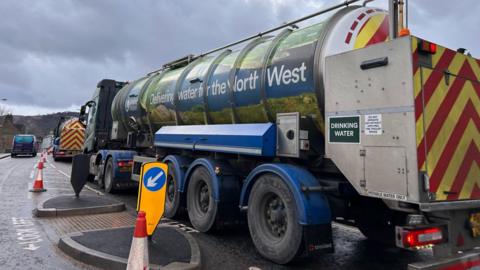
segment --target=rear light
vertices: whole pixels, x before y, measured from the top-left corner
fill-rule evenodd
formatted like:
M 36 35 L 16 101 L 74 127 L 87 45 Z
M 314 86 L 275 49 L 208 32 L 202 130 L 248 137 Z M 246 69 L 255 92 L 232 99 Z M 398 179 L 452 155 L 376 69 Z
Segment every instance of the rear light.
M 443 242 L 443 233 L 441 229 L 437 227 L 431 227 L 433 228 L 411 229 L 401 229 L 399 232 L 397 229 L 397 236 L 402 240 L 396 245 L 401 244 L 401 247 L 408 248 L 419 248 L 428 247 Z
M 429 54 L 435 54 L 437 50 L 437 45 L 434 43 L 429 42 L 424 40 L 419 40 L 418 48 L 420 52 L 421 52 Z
M 133 165 L 133 161 L 131 160 L 127 161 L 120 161 L 116 164 L 120 167 L 131 167 Z

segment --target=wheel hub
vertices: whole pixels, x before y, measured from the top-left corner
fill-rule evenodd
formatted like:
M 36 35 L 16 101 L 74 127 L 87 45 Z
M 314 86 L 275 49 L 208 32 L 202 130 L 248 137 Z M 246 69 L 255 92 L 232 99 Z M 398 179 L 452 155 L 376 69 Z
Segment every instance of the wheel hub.
M 266 203 L 266 216 L 267 226 L 269 230 L 274 236 L 279 237 L 283 237 L 286 231 L 288 222 L 287 217 L 285 206 L 282 200 L 278 196 L 274 195 Z
M 174 181 L 172 177 L 169 177 L 167 184 L 167 198 L 169 202 L 173 202 L 174 200 L 175 194 L 175 190 Z
M 204 183 L 203 183 L 200 188 L 199 202 L 200 210 L 205 213 L 207 212 L 209 207 L 209 203 L 210 199 L 208 186 Z

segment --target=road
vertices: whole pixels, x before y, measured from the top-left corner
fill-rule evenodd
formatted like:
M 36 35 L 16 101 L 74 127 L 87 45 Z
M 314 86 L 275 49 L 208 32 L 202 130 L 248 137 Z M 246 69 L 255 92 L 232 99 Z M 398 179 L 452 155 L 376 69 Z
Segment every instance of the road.
M 26 158 L 11 159 L 11 158 L 0 159 L 0 192 L 3 202 L 0 206 L 2 211 L 0 225 L 0 246 L 4 252 L 0 256 L 0 265 L 5 265 L 10 269 L 17 268 L 21 269 L 34 268 L 40 264 L 42 269 L 58 268 L 65 269 L 89 269 L 86 265 L 82 265 L 62 254 L 55 246 L 58 237 L 49 235 L 48 225 L 32 218 L 31 211 L 38 202 L 56 194 L 71 193 L 67 177 L 70 173 L 71 164 L 67 162 L 54 162 L 50 158 L 46 171 L 49 180 L 45 183 L 48 190 L 45 194 L 33 194 L 28 192 L 27 184 L 33 181 L 30 176 L 36 159 Z M 204 269 L 256 269 L 321 269 L 406 269 L 407 264 L 432 259 L 430 251 L 412 252 L 382 246 L 369 241 L 355 228 L 334 223 L 335 253 L 322 255 L 312 259 L 302 259 L 287 266 L 276 265 L 264 259 L 257 253 L 249 235 L 247 225 L 238 225 L 219 232 L 209 234 L 199 233 L 190 227 L 187 217 L 179 219 L 177 225 L 193 235 L 197 240 L 201 249 Z M 18 243 L 16 228 L 12 225 L 12 218 L 25 218 L 31 220 L 38 225 L 38 229 L 44 241 L 40 242 L 41 248 L 34 251 L 22 249 L 22 245 Z M 127 210 L 134 214 L 137 198 L 135 192 L 131 190 L 105 195 L 124 202 L 127 206 Z M 101 192 L 94 183 L 89 183 L 83 192 Z M 19 267 L 26 264 L 28 267 Z M 166 220 L 170 223 L 175 222 Z
M 0 243 L 0 269 L 95 269 L 78 262 L 63 254 L 56 246 L 58 238 L 44 222 L 32 217 L 32 211 L 38 203 L 48 198 L 59 194 L 72 193 L 64 176 L 52 167 L 48 166 L 44 169 L 44 177 L 50 179 L 44 183 L 48 186 L 48 191 L 44 193 L 32 193 L 28 191 L 33 182 L 34 170 L 38 158 L 18 158 L 12 159 L 9 157 L 0 159 Z

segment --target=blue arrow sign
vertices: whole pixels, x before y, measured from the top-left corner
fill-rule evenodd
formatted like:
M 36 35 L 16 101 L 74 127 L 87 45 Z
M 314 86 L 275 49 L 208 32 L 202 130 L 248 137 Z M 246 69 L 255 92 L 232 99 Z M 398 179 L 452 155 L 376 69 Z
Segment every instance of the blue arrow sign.
M 166 181 L 166 175 L 164 171 L 161 168 L 157 167 L 152 167 L 144 174 L 143 179 L 143 183 L 145 187 L 149 190 L 154 192 L 159 190 L 165 185 Z

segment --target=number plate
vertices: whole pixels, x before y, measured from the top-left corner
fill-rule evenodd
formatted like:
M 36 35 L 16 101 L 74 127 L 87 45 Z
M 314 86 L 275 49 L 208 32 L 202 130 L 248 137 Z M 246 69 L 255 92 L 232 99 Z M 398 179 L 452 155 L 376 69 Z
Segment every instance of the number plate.
M 469 222 L 471 230 L 473 237 L 477 237 L 480 236 L 480 212 L 476 212 L 478 213 L 471 213 L 469 218 Z

